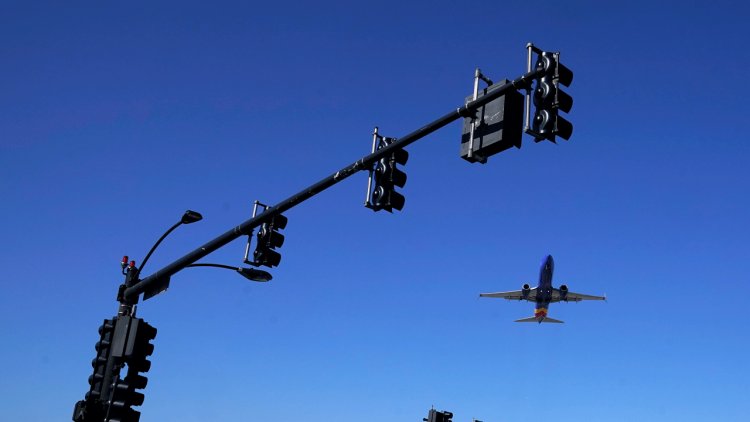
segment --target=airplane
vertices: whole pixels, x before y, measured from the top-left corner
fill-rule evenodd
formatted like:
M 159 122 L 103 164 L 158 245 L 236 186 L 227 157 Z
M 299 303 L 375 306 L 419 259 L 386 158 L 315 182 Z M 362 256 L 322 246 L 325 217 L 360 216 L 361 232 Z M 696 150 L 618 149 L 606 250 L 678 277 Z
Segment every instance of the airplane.
M 524 300 L 536 303 L 534 316 L 517 320 L 514 322 L 563 323 L 563 321 L 551 318 L 547 316 L 549 304 L 562 301 L 565 302 L 579 302 L 585 300 L 606 300 L 606 296 L 594 296 L 570 292 L 565 284 L 560 285 L 559 289 L 552 286 L 552 279 L 554 268 L 554 261 L 551 255 L 547 255 L 542 262 L 540 273 L 539 283 L 537 287 L 531 288 L 528 284 L 524 284 L 521 290 L 504 292 L 488 293 L 481 293 L 479 297 L 502 298 L 509 300 Z

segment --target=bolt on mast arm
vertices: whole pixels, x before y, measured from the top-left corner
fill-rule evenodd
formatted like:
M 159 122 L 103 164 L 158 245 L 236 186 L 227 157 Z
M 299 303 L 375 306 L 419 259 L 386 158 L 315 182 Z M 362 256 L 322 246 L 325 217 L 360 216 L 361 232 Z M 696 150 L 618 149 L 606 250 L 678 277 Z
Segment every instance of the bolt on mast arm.
M 376 151 L 360 159 L 286 199 L 257 216 L 249 219 L 153 273 L 125 290 L 123 296 L 126 301 L 137 302 L 138 295 L 142 293 L 151 286 L 173 275 L 202 258 L 240 237 L 251 233 L 253 229 L 270 220 L 276 215 L 284 212 L 354 174 L 359 171 L 368 169 L 373 163 L 386 156 L 409 145 L 423 137 L 439 129 L 460 118 L 472 116 L 476 109 L 511 91 L 521 89 L 528 89 L 534 79 L 543 75 L 543 70 L 536 69 L 491 91 L 478 99 L 468 102 L 463 106 L 412 132 L 386 147 Z

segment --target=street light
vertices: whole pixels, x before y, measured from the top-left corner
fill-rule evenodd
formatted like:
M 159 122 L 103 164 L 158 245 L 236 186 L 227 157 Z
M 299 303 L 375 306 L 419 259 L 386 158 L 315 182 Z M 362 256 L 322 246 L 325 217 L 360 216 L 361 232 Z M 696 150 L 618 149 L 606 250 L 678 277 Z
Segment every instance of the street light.
M 174 230 L 179 226 L 183 224 L 191 224 L 198 221 L 202 220 L 202 216 L 200 213 L 190 210 L 186 210 L 182 217 L 180 221 L 176 223 L 165 232 L 152 247 L 144 259 L 138 271 L 139 274 L 152 254 L 162 241 Z
M 209 267 L 222 268 L 236 271 L 241 275 L 249 280 L 259 282 L 267 282 L 272 280 L 272 275 L 266 271 L 249 268 L 237 267 L 222 264 L 204 263 L 189 264 L 185 267 Z

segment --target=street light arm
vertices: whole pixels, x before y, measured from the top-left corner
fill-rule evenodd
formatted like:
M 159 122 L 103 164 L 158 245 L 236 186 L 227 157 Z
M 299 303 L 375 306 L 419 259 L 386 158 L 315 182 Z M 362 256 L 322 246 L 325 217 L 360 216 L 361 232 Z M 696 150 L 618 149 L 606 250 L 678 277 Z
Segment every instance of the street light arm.
M 237 271 L 238 267 L 221 264 L 205 263 L 194 263 L 196 264 L 192 264 L 185 266 L 188 267 L 210 267 L 223 268 Z
M 148 260 L 155 250 L 166 237 L 174 230 L 184 222 L 180 221 L 176 223 L 165 232 L 152 247 L 142 262 L 138 270 L 139 274 L 141 272 Z
M 249 268 L 238 267 L 221 264 L 207 263 L 195 263 L 193 264 L 186 265 L 186 267 L 211 267 L 227 269 L 235 271 L 241 275 L 249 280 L 259 282 L 266 282 L 272 280 L 272 275 L 266 271 Z
M 176 223 L 162 235 L 147 254 L 138 270 L 139 275 L 148 260 L 152 254 L 162 241 L 175 229 L 182 224 L 191 224 L 198 221 L 202 220 L 202 215 L 196 211 L 188 210 L 182 216 L 180 221 Z

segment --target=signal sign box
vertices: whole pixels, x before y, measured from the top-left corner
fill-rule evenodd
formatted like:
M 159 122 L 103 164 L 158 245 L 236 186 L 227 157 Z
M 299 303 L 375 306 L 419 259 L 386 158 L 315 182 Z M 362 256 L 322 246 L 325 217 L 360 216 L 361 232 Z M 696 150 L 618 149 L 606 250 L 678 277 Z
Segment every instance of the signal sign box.
M 517 91 L 513 91 L 500 97 L 477 109 L 475 118 L 465 118 L 463 123 L 460 154 L 462 158 L 470 162 L 484 162 L 489 157 L 513 146 L 520 148 L 523 134 L 523 117 L 524 95 Z M 479 92 L 477 98 L 481 97 L 507 83 L 507 80 L 502 80 Z M 472 157 L 469 156 L 469 148 L 471 144 L 472 127 L 473 125 L 473 134 Z M 472 95 L 466 98 L 467 103 L 473 99 Z

